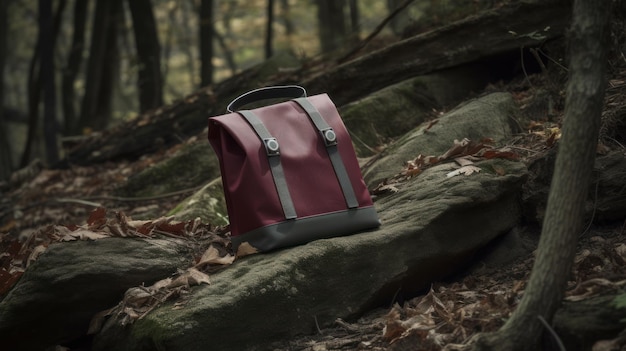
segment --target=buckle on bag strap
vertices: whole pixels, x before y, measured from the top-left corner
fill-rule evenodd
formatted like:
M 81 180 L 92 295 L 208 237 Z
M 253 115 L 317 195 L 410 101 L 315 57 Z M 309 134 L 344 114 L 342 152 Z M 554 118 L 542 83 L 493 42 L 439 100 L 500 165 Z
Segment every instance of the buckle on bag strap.
M 293 100 L 303 109 L 320 133 L 325 145 L 332 165 L 341 188 L 348 208 L 358 208 L 359 205 L 350 179 L 343 161 L 337 147 L 338 141 L 337 136 L 332 127 L 331 128 L 312 103 L 306 98 L 298 98 Z
M 262 142 L 267 154 L 270 168 L 279 199 L 284 213 L 285 219 L 295 219 L 297 216 L 295 209 L 287 184 L 285 176 L 280 159 L 280 147 L 278 141 L 269 132 L 265 126 L 253 112 L 246 110 L 236 112 L 246 119 Z

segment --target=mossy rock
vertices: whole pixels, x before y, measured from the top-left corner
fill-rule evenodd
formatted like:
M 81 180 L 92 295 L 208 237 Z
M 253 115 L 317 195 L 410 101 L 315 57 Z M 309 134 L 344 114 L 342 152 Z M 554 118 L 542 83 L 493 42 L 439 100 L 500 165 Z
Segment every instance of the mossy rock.
M 204 140 L 186 145 L 171 157 L 146 169 L 139 173 L 130 177 L 125 184 L 116 190 L 117 195 L 132 197 L 146 197 L 169 193 L 199 186 L 214 178 L 219 177 L 220 172 L 217 158 L 209 143 Z
M 493 93 L 470 101 L 459 106 L 452 111 L 439 118 L 438 123 L 431 126 L 423 124 L 400 138 L 378 155 L 378 159 L 363 169 L 363 175 L 367 184 L 372 186 L 384 179 L 399 173 L 406 161 L 413 159 L 420 154 L 437 156 L 446 152 L 453 144 L 455 139 L 460 140 L 466 138 L 477 141 L 483 138 L 490 138 L 498 145 L 508 140 L 517 127 L 513 119 L 519 112 L 510 94 L 506 93 Z
M 223 193 L 223 188 L 221 178 L 217 178 L 209 183 L 201 189 L 183 201 L 167 214 L 172 215 L 178 220 L 192 220 L 199 217 L 203 222 L 218 225 L 224 225 L 228 224 L 227 210 Z
M 444 71 L 409 79 L 382 89 L 360 100 L 341 107 L 340 113 L 345 124 L 352 136 L 356 151 L 358 156 L 363 157 L 371 156 L 376 148 L 387 143 L 413 129 L 425 121 L 432 119 L 436 117 L 435 111 L 441 111 L 457 104 L 473 92 L 481 90 L 488 82 L 489 76 L 480 69 L 470 65 L 465 67 L 450 69 Z

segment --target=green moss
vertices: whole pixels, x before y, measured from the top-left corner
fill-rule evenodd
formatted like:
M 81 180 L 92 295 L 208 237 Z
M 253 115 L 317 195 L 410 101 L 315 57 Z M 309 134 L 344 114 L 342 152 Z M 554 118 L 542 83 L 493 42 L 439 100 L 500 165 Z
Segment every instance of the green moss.
M 159 163 L 154 165 L 135 175 L 131 176 L 125 184 L 117 189 L 116 193 L 121 196 L 140 197 L 153 196 L 190 188 L 206 183 L 209 179 L 213 179 L 219 175 L 219 167 L 215 155 L 208 142 L 200 142 L 186 145 L 173 156 Z
M 626 309 L 626 293 L 614 297 L 613 304 L 617 309 Z M 622 319 L 619 321 L 626 323 L 626 317 Z
M 168 213 L 168 216 L 173 215 L 179 220 L 192 220 L 199 217 L 206 223 L 211 223 L 215 225 L 223 225 L 228 224 L 227 210 L 223 194 L 223 190 L 221 178 L 215 179 L 191 196 L 184 200 Z

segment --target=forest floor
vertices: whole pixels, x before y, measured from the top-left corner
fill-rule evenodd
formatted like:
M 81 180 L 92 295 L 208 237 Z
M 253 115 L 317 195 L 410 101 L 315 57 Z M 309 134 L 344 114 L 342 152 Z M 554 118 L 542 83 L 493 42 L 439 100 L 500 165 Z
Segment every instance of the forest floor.
M 353 321 L 337 320 L 333 327 L 318 329 L 316 334 L 296 338 L 276 344 L 274 350 L 420 350 L 461 349 L 477 333 L 497 330 L 510 315 L 521 298 L 533 264 L 533 252 L 540 234 L 539 226 L 531 224 L 522 229 L 521 237 L 530 248 L 529 253 L 503 265 L 488 265 L 477 256 L 476 264 L 446 281 L 434 282 L 430 290 L 399 305 L 384 306 Z M 11 183 L 0 186 L 0 251 L 5 257 L 15 237 L 25 237 L 35 229 L 50 225 L 82 225 L 94 208 L 103 207 L 110 211 L 124 212 L 129 217 L 141 216 L 146 213 L 159 213 L 163 215 L 196 190 L 192 189 L 150 198 L 124 198 L 113 195 L 115 189 L 129 176 L 173 155 L 182 145 L 177 145 L 167 150 L 146 156 L 136 161 L 99 164 L 86 167 L 72 166 L 66 169 L 42 169 L 35 164 Z M 581 233 L 573 271 L 567 287 L 566 301 L 578 301 L 600 295 L 623 293 L 626 287 L 626 222 L 606 224 L 602 226 L 590 225 Z M 510 143 L 528 151 L 524 161 L 539 157 L 554 145 L 546 145 L 549 136 L 530 133 L 516 136 Z M 512 92 L 518 101 L 522 101 L 525 93 L 518 90 L 519 81 L 502 88 Z M 204 139 L 207 133 L 203 131 L 185 143 Z M 624 87 L 626 72 L 622 72 L 622 76 L 613 78 Z M 4 294 L 11 286 L 0 286 L 0 295 Z
M 467 270 L 445 281 L 433 283 L 430 290 L 403 303 L 379 308 L 354 321 L 336 320 L 335 326 L 318 330 L 315 335 L 305 336 L 275 345 L 274 350 L 324 351 L 329 350 L 463 350 L 478 332 L 493 332 L 500 328 L 519 303 L 532 268 L 534 252 L 502 266 L 485 265 L 479 261 Z M 582 234 L 576 255 L 573 273 L 567 287 L 565 301 L 579 301 L 594 297 L 617 294 L 624 291 L 626 284 L 626 258 L 625 229 L 623 224 L 601 227 L 593 227 Z M 626 343 L 623 338 L 598 343 L 594 350 L 622 350 Z M 528 243 L 535 246 L 540 233 L 538 228 L 528 228 L 524 235 Z M 547 340 L 549 344 L 556 345 L 556 340 Z

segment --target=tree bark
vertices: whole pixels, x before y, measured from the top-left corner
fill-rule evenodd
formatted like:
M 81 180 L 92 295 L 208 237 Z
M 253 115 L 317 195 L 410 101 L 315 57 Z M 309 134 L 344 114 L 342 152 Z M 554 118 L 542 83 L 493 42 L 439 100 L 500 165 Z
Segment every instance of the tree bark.
M 90 50 L 87 67 L 84 96 L 82 101 L 80 119 L 78 125 L 78 129 L 90 128 L 94 130 L 100 130 L 105 128 L 110 120 L 113 83 L 113 74 L 116 70 L 117 62 L 117 42 L 116 37 L 118 16 L 121 12 L 121 0 L 96 0 Z
M 321 51 L 324 52 L 330 52 L 339 48 L 346 42 L 346 30 L 344 14 L 344 0 L 326 1 L 328 0 L 317 0 L 317 11 L 319 35 Z
M 349 0 L 350 24 L 350 29 L 351 33 L 350 33 L 353 38 L 358 39 L 359 33 L 359 26 L 360 15 L 357 0 Z
M 4 68 L 7 51 L 7 47 L 6 43 L 7 35 L 8 5 L 9 1 L 0 1 L 0 181 L 6 180 L 10 177 L 13 167 L 11 146 L 7 138 L 8 137 L 4 114 Z
M 56 101 L 56 95 L 54 71 L 54 61 L 53 42 L 52 38 L 53 32 L 52 5 L 50 1 L 46 0 L 39 0 L 39 30 L 41 34 L 40 46 L 40 74 L 42 83 L 43 95 L 43 124 L 46 160 L 49 165 L 55 165 L 58 161 L 59 155 L 57 140 Z
M 605 72 L 607 53 L 608 18 L 611 1 L 575 0 L 570 40 L 570 76 L 567 88 L 565 114 L 562 131 L 548 202 L 536 259 L 526 290 L 520 304 L 506 323 L 497 333 L 484 335 L 478 339 L 474 348 L 484 350 L 535 350 L 543 329 L 541 318 L 550 323 L 563 298 L 567 280 L 571 273 L 578 235 L 582 232 L 584 207 L 596 151 L 606 81 Z
M 129 0 L 128 2 L 133 24 L 133 29 L 139 65 L 138 76 L 138 87 L 140 112 L 145 112 L 163 105 L 163 95 L 162 91 L 163 83 L 161 72 L 160 49 L 156 24 L 153 12 L 152 5 L 150 0 Z
M 199 35 L 200 41 L 201 80 L 201 88 L 213 84 L 213 77 L 214 67 L 212 61 L 214 54 L 213 46 L 214 30 L 214 0 L 201 0 L 200 9 L 200 31 Z
M 29 68 L 28 81 L 28 125 L 27 138 L 20 162 L 20 167 L 26 167 L 29 163 L 32 156 L 34 145 L 37 139 L 37 134 L 39 131 L 39 105 L 41 96 L 42 84 L 40 67 L 41 63 L 41 42 L 43 33 L 39 32 L 37 40 Z M 53 20 L 52 33 L 50 37 L 51 45 L 54 49 L 56 42 L 58 36 L 62 15 L 66 4 L 66 0 L 60 0 Z
M 394 34 L 398 36 L 401 36 L 403 32 L 405 27 L 409 24 L 410 19 L 409 15 L 407 11 L 403 11 L 392 18 L 391 21 L 390 26 Z M 387 0 L 387 8 L 390 14 L 394 12 L 398 7 L 403 5 L 404 0 Z
M 280 0 L 281 16 L 285 29 L 285 34 L 290 40 L 291 36 L 295 33 L 295 28 L 293 24 L 293 22 L 291 18 L 289 0 Z
M 267 16 L 265 42 L 265 59 L 269 59 L 273 54 L 273 33 L 274 11 L 274 0 L 267 0 L 267 10 L 266 12 Z
M 62 87 L 62 104 L 64 119 L 64 131 L 67 136 L 77 132 L 75 127 L 77 122 L 74 84 L 82 63 L 83 49 L 85 44 L 84 40 L 86 20 L 87 14 L 88 0 L 76 0 L 74 5 L 73 22 L 73 31 L 72 42 L 69 53 L 66 66 L 63 70 Z

